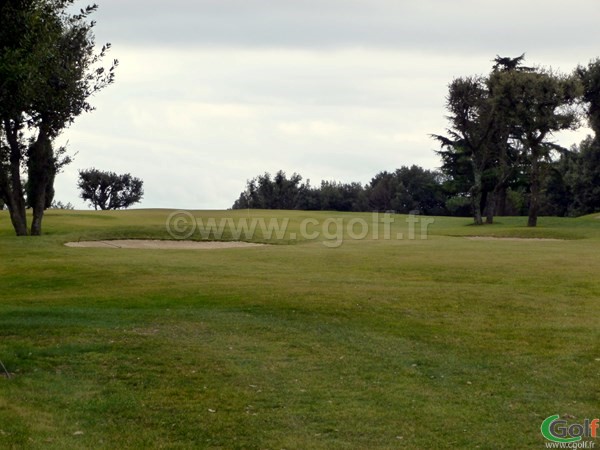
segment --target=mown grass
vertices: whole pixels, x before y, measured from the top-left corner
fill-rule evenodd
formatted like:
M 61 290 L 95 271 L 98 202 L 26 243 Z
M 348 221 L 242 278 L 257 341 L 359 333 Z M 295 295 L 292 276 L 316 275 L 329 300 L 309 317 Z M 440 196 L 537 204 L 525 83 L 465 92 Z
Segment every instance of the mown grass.
M 541 218 L 538 230 L 526 229 L 524 218 L 500 218 L 495 226 L 472 227 L 467 219 L 437 218 L 425 239 L 351 239 L 334 248 L 323 245 L 327 239 L 291 239 L 291 233 L 300 234 L 302 220 L 312 217 L 323 223 L 328 217 L 372 221 L 372 215 L 260 211 L 194 211 L 197 217 L 270 217 L 291 219 L 285 237 L 266 247 L 199 251 L 66 248 L 61 244 L 71 240 L 119 238 L 170 238 L 165 227 L 166 209 L 120 212 L 48 212 L 43 238 L 13 238 L 6 213 L 0 213 L 0 357 L 13 377 L 0 379 L 0 448 L 64 449 L 69 448 L 235 448 L 244 449 L 541 448 L 544 441 L 538 430 L 543 419 L 554 414 L 568 414 L 573 423 L 598 416 L 600 354 L 600 221 L 593 216 L 577 219 Z M 464 235 L 563 238 L 558 241 L 468 241 Z M 405 217 L 396 215 L 390 236 L 406 231 Z M 269 241 L 258 231 L 253 241 Z

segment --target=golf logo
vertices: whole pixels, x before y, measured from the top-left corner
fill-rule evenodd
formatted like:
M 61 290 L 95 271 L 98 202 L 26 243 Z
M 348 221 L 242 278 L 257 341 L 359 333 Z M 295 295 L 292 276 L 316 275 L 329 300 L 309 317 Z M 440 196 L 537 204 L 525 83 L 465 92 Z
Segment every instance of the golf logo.
M 592 420 L 586 419 L 581 423 L 576 423 L 569 425 L 566 420 L 561 419 L 559 415 L 548 416 L 542 423 L 541 428 L 541 433 L 546 440 L 550 441 L 546 446 L 552 448 L 594 448 L 594 442 L 590 441 L 581 442 L 583 438 L 590 438 L 595 439 L 598 434 L 598 430 L 600 426 L 600 419 L 596 418 Z M 550 447 L 550 443 L 557 444 Z

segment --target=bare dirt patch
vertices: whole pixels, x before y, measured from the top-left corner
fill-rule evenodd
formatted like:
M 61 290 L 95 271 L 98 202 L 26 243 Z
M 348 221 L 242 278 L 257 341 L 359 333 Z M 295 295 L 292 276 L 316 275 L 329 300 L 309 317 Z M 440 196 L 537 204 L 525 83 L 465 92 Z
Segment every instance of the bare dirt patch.
M 546 238 L 528 238 L 508 237 L 504 237 L 482 236 L 468 236 L 464 238 L 469 240 L 480 241 L 491 241 L 495 240 L 506 241 L 534 241 L 538 242 L 549 241 L 554 242 L 559 241 L 563 241 L 562 239 Z
M 132 249 L 178 249 L 201 250 L 236 248 L 258 247 L 266 245 L 253 243 L 234 241 L 223 242 L 213 241 L 186 241 L 164 240 L 146 240 L 129 239 L 125 240 L 111 240 L 70 242 L 64 245 L 68 247 L 83 248 L 109 248 Z

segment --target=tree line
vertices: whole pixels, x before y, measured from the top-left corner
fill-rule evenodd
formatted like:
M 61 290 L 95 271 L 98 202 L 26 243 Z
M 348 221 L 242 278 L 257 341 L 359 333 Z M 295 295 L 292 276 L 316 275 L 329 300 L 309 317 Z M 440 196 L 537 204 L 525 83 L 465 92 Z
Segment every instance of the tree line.
M 476 224 L 492 223 L 496 215 L 528 215 L 528 226 L 536 226 L 538 215 L 575 216 L 600 211 L 600 68 L 600 58 L 590 62 L 588 66 L 580 66 L 570 75 L 559 74 L 551 69 L 525 66 L 522 55 L 516 58 L 496 57 L 489 75 L 458 78 L 450 82 L 446 105 L 449 124 L 446 135 L 431 134 L 432 138 L 440 144 L 441 166 L 439 170 L 428 170 L 418 166 L 404 166 L 392 172 L 384 171 L 376 174 L 368 184 L 322 181 L 319 186 L 312 186 L 295 172 L 289 179 L 282 170 L 273 175 L 265 173 L 247 181 L 245 189 L 233 205 L 233 209 L 246 208 L 356 211 L 394 211 L 402 213 L 418 210 L 421 214 L 466 216 L 472 215 Z M 576 129 L 586 121 L 595 134 L 569 149 L 559 146 L 554 140 L 554 134 L 562 130 Z
M 343 211 L 385 211 L 392 210 L 400 212 L 419 210 L 426 214 L 444 214 L 444 199 L 441 182 L 441 174 L 416 166 L 400 168 L 393 172 L 380 172 L 365 186 L 358 182 L 344 183 L 333 181 L 322 181 L 319 186 L 310 186 L 310 179 L 305 182 L 300 174 L 294 173 L 288 178 L 285 172 L 280 170 L 273 176 L 268 172 L 247 181 L 246 188 L 232 206 L 233 209 L 251 208 L 264 209 L 330 210 Z
M 415 166 L 402 166 L 394 171 L 383 171 L 377 174 L 365 185 L 358 182 L 343 183 L 335 181 L 322 181 L 319 185 L 313 186 L 299 174 L 294 173 L 290 176 L 280 169 L 274 176 L 267 172 L 247 181 L 245 189 L 234 203 L 231 209 L 269 209 L 320 210 L 350 212 L 380 212 L 391 211 L 401 213 L 417 212 L 421 214 L 465 217 L 471 215 L 472 202 L 467 192 L 457 192 L 456 181 L 442 172 Z M 575 146 L 548 166 L 548 176 L 544 179 L 539 211 L 542 216 L 577 216 L 600 211 L 600 146 L 593 145 L 594 139 L 588 138 L 579 147 Z M 525 180 L 517 180 L 507 188 L 502 204 L 504 209 L 497 215 L 527 215 L 529 194 Z

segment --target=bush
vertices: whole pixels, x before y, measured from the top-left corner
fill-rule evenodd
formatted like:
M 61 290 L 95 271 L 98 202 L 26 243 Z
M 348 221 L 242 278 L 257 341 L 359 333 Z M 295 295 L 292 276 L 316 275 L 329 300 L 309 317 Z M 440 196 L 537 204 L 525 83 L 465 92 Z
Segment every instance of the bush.
M 60 201 L 53 201 L 50 207 L 50 209 L 64 210 L 74 210 L 75 208 L 70 202 L 64 203 Z
M 446 201 L 445 206 L 451 216 L 464 217 L 468 217 L 472 216 L 471 201 L 469 197 L 456 196 L 451 198 Z

